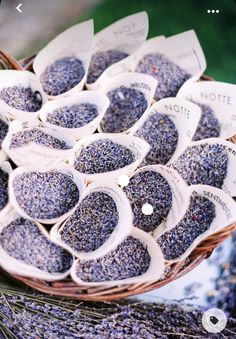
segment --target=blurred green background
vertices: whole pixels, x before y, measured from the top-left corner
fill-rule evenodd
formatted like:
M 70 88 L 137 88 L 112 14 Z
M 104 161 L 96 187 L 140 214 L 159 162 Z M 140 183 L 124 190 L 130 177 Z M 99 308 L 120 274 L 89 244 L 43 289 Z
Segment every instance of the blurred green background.
M 146 10 L 149 16 L 150 25 L 149 37 L 160 35 L 170 36 L 191 29 L 195 29 L 205 54 L 208 66 L 206 73 L 212 76 L 217 80 L 235 83 L 236 77 L 235 46 L 236 24 L 236 0 L 52 0 L 38 1 L 26 0 L 22 1 L 22 14 L 17 13 L 15 7 L 19 0 L 3 0 L 0 9 L 0 47 L 18 58 L 30 55 L 40 50 L 51 39 L 68 27 L 89 18 L 93 18 L 95 23 L 95 33 L 108 25 L 121 18 L 139 11 Z M 220 13 L 208 14 L 208 9 L 218 9 Z
M 235 45 L 236 27 L 236 2 L 233 0 L 173 0 L 104 0 L 93 9 L 85 18 L 93 17 L 95 24 L 95 31 L 98 31 L 120 18 L 138 11 L 146 10 L 149 16 L 149 37 L 163 34 L 167 36 L 175 34 L 191 29 L 195 30 L 199 39 L 205 54 L 207 62 L 207 74 L 212 76 L 217 80 L 235 83 L 236 77 Z M 208 9 L 219 9 L 220 13 L 210 14 L 206 13 Z

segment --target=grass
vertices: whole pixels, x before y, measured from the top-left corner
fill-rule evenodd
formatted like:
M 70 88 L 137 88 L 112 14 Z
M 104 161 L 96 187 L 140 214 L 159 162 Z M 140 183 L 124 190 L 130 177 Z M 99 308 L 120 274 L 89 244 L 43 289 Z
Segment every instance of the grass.
M 95 31 L 98 31 L 117 20 L 128 15 L 139 11 L 146 10 L 149 16 L 149 25 L 150 23 L 149 37 L 163 34 L 167 36 L 175 34 L 191 29 L 195 30 L 204 51 L 208 65 L 206 73 L 214 77 L 216 80 L 235 83 L 236 73 L 235 50 L 236 14 L 236 4 L 234 0 L 207 0 L 203 1 L 197 0 L 105 0 L 82 19 L 93 18 L 95 23 Z M 206 9 L 219 9 L 220 14 L 208 14 Z

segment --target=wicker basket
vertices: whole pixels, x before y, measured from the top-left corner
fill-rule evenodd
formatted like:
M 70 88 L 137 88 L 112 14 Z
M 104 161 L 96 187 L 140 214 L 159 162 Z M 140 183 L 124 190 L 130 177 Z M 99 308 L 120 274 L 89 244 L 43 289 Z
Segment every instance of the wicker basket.
M 214 249 L 222 243 L 236 228 L 236 222 L 228 226 L 219 232 L 212 235 L 203 240 L 192 252 L 187 258 L 180 262 L 171 265 L 167 265 L 163 277 L 159 280 L 155 282 L 150 282 L 137 284 L 133 284 L 109 287 L 105 286 L 91 287 L 76 284 L 69 278 L 56 282 L 48 282 L 15 275 L 12 277 L 39 291 L 50 294 L 67 297 L 72 299 L 96 301 L 109 301 L 119 299 L 153 290 L 161 287 L 169 283 L 191 271 L 205 259 L 209 257 Z M 32 65 L 33 57 L 23 60 L 19 63 L 7 54 L 0 51 L 0 65 L 4 65 L 4 68 L 17 69 L 23 69 L 32 70 Z M 201 80 L 212 80 L 212 78 L 204 75 Z M 234 143 L 236 143 L 236 135 L 230 140 Z

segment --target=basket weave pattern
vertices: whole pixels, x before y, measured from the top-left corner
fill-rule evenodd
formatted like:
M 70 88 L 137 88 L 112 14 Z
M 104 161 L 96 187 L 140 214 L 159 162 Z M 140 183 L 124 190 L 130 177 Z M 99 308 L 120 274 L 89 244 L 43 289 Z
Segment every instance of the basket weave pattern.
M 208 258 L 216 247 L 220 245 L 236 228 L 236 221 L 222 230 L 204 239 L 192 252 L 187 258 L 175 264 L 167 265 L 164 274 L 159 281 L 136 284 L 129 284 L 117 286 L 109 286 L 90 287 L 76 284 L 69 278 L 56 282 L 48 282 L 15 275 L 12 277 L 37 290 L 49 294 L 67 297 L 73 299 L 92 301 L 109 301 L 119 299 L 153 290 L 161 287 L 188 273 L 201 263 L 204 259 Z M 19 63 L 7 54 L 0 51 L 0 63 L 7 68 L 16 69 L 23 69 L 32 70 L 32 65 L 33 57 L 23 60 Z M 200 80 L 211 80 L 213 79 L 205 75 Z M 236 134 L 231 140 L 232 142 L 236 144 Z

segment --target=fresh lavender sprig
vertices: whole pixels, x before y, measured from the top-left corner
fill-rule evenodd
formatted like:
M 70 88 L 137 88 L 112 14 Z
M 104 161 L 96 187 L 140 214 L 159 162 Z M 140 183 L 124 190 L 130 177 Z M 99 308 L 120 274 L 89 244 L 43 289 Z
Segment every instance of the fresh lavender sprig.
M 81 302 L 45 295 L 39 293 L 21 289 L 4 283 L 0 283 L 0 338 L 14 339 L 37 338 L 57 338 L 61 339 L 70 338 L 103 339 L 132 338 L 139 339 L 148 338 L 152 339 L 159 338 L 170 338 L 191 337 L 211 338 L 213 337 L 202 328 L 201 320 L 204 309 L 200 308 L 194 309 L 189 306 L 182 307 L 178 304 L 151 304 L 131 301 L 107 302 Z M 227 326 L 220 335 L 216 335 L 215 338 L 222 337 L 233 338 L 236 334 L 236 320 L 229 317 Z

